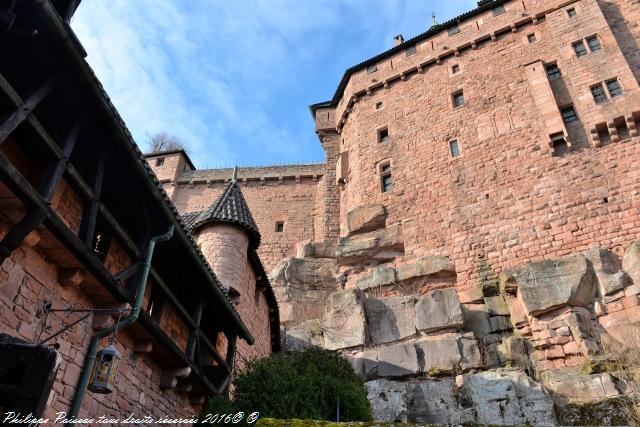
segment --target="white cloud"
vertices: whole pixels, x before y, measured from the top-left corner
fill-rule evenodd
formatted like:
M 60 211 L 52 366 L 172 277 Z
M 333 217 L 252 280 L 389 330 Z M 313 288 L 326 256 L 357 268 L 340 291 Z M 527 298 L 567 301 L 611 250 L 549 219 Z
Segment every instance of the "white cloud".
M 430 8 L 437 2 L 346 0 L 342 1 L 264 0 L 242 1 L 95 0 L 81 3 L 72 25 L 89 54 L 88 59 L 139 144 L 144 145 L 147 135 L 164 130 L 182 138 L 190 148 L 193 159 L 199 167 L 229 165 L 238 160 L 242 163 L 278 163 L 322 160 L 322 154 L 306 104 L 330 99 L 344 69 L 390 47 L 393 35 L 406 30 L 409 37 L 425 30 L 430 24 Z M 465 8 L 473 8 L 473 1 L 456 1 L 459 11 L 447 11 L 445 19 Z

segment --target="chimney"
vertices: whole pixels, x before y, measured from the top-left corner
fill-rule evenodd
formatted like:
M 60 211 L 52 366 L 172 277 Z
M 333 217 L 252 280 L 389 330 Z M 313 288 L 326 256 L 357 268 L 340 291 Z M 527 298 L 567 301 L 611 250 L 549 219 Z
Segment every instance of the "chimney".
M 396 46 L 401 45 L 404 41 L 404 36 L 403 38 L 402 34 L 400 34 L 394 37 L 395 45 Z

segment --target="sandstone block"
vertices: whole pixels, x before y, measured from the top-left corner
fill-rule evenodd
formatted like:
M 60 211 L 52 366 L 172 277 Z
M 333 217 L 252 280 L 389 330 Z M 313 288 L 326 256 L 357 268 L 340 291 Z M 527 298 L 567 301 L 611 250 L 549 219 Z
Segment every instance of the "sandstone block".
M 347 213 L 347 225 L 349 234 L 361 233 L 364 232 L 378 229 L 385 226 L 386 217 L 386 213 L 383 205 L 379 204 L 372 204 L 358 207 L 352 210 Z
M 458 346 L 458 336 L 452 336 L 438 339 L 426 339 L 416 342 L 416 347 L 418 351 L 421 363 L 420 371 L 433 375 L 455 372 L 460 369 L 461 359 L 460 350 Z
M 380 288 L 386 286 L 394 284 L 396 281 L 395 273 L 395 269 L 389 267 L 383 266 L 379 266 L 373 269 L 372 273 L 359 279 L 356 283 L 356 286 L 363 291 Z
M 335 277 L 337 272 L 337 266 L 335 260 L 329 259 L 315 259 L 289 258 L 282 261 L 280 265 L 274 269 L 270 276 L 270 281 L 276 286 L 289 286 L 294 285 L 296 289 L 337 289 L 337 285 Z
M 625 274 L 621 269 L 613 253 L 605 249 L 597 247 L 593 247 L 584 252 L 585 257 L 592 263 L 598 283 L 601 295 L 609 295 L 618 291 L 626 286 Z
M 633 243 L 625 252 L 622 262 L 622 266 L 624 271 L 628 274 L 632 281 L 634 285 L 640 285 L 640 240 Z
M 494 316 L 489 319 L 492 332 L 508 331 L 513 329 L 513 326 L 512 326 L 508 316 Z
M 416 349 L 413 343 L 401 343 L 378 348 L 378 376 L 387 378 L 402 377 L 409 375 L 414 375 L 420 371 Z
M 462 306 L 462 311 L 465 330 L 472 331 L 477 339 L 481 339 L 492 332 L 489 315 L 485 310 L 485 306 L 482 304 L 466 304 Z
M 367 399 L 371 402 L 373 418 L 378 421 L 386 421 L 388 422 L 401 421 L 407 412 L 406 398 L 407 392 L 407 383 L 382 379 L 366 382 L 367 392 Z
M 326 349 L 333 350 L 364 345 L 366 333 L 365 326 L 365 317 L 362 292 L 357 290 L 347 290 L 335 292 L 329 295 L 325 308 L 325 314 L 323 320 L 323 328 L 324 346 Z
M 473 408 L 465 408 L 458 402 L 457 393 L 452 379 L 448 378 L 440 380 L 421 380 L 413 384 L 408 385 L 408 392 L 407 399 L 409 403 L 408 412 L 408 421 L 415 423 L 423 423 L 443 425 L 449 425 L 472 424 L 475 418 Z
M 608 398 L 615 397 L 620 395 L 610 374 L 606 373 L 590 374 L 583 374 L 577 369 L 571 368 L 549 371 L 545 378 L 545 386 L 556 395 L 572 400 L 585 402 L 602 400 Z
M 311 347 L 323 347 L 324 341 L 322 334 L 322 322 L 318 319 L 313 319 L 302 323 L 287 331 L 285 339 L 287 351 L 302 351 Z
M 336 256 L 340 265 L 349 265 L 362 264 L 375 265 L 375 264 L 389 261 L 404 254 L 404 239 L 401 224 L 383 229 L 353 236 L 341 238 L 336 249 Z
M 470 289 L 458 291 L 459 299 L 462 304 L 480 304 L 484 302 L 484 295 L 482 289 L 479 287 L 475 287 Z
M 436 274 L 455 274 L 455 266 L 452 261 L 447 258 L 439 256 L 427 256 L 420 259 L 416 262 L 404 265 L 396 269 L 396 276 L 398 281 L 401 281 Z
M 501 282 L 505 288 L 513 287 L 517 288 L 527 314 L 536 316 L 562 306 L 586 306 L 593 301 L 595 294 L 595 282 L 593 273 L 589 267 L 586 258 L 581 255 L 573 255 L 555 260 L 549 260 L 530 264 L 504 272 Z
M 371 339 L 375 345 L 382 344 L 400 340 L 416 333 L 415 321 L 415 300 L 413 296 L 401 296 L 383 299 L 369 298 L 365 300 L 365 310 L 368 328 Z
M 335 252 L 337 248 L 337 241 L 321 241 L 317 242 L 306 242 L 299 245 L 296 249 L 297 254 L 297 258 L 335 258 Z
M 462 312 L 456 289 L 443 289 L 430 292 L 418 298 L 415 308 L 416 314 L 416 328 L 420 331 L 425 331 L 429 332 L 449 328 L 461 328 L 464 324 Z
M 496 296 L 484 297 L 484 302 L 487 308 L 487 310 L 490 316 L 509 316 L 510 314 L 509 310 L 505 301 L 504 297 L 500 295 Z

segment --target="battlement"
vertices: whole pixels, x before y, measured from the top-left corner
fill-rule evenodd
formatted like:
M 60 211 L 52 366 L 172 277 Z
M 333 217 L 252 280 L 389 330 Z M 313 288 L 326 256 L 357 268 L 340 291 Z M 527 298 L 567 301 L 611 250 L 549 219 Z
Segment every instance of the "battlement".
M 274 181 L 291 180 L 312 179 L 316 180 L 325 174 L 326 166 L 324 163 L 314 163 L 312 164 L 286 165 L 254 166 L 255 167 L 237 167 L 237 178 L 240 182 L 263 181 Z M 185 170 L 176 180 L 177 184 L 220 183 L 224 183 L 229 181 L 232 177 L 234 168 L 214 168 L 216 169 L 194 170 Z

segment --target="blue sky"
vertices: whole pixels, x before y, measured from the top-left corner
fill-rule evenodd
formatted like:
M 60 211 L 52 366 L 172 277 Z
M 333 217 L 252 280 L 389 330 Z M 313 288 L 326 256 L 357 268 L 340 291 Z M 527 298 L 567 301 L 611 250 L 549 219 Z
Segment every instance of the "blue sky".
M 162 131 L 178 136 L 187 144 L 191 158 L 199 169 L 234 165 L 255 165 L 321 162 L 324 156 L 307 105 L 330 99 L 346 69 L 393 46 L 393 37 L 401 32 L 407 39 L 425 31 L 431 24 L 431 12 L 435 10 L 439 23 L 476 7 L 476 1 L 454 0 L 446 2 L 431 0 L 226 0 L 88 0 L 82 2 L 72 22 L 72 26 L 88 52 L 88 60 L 144 152 L 148 135 Z

